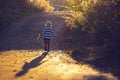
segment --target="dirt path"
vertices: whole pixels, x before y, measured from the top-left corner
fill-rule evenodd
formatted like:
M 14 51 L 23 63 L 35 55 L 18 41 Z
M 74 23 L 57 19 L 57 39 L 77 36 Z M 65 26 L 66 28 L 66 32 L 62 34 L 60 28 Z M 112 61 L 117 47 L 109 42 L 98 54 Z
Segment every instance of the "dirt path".
M 68 55 L 66 51 L 63 47 L 63 43 L 61 43 L 63 35 L 63 33 L 65 29 L 65 25 L 64 20 L 59 17 L 64 14 L 56 13 L 39 13 L 34 15 L 33 15 L 26 18 L 20 21 L 19 23 L 15 24 L 1 32 L 0 37 L 0 80 L 117 80 L 117 78 L 110 73 L 107 73 L 101 72 L 95 69 L 91 66 L 86 64 L 79 64 L 75 61 Z M 56 34 L 56 37 L 52 40 L 51 51 L 48 53 L 43 51 L 43 41 L 41 38 L 40 42 L 36 42 L 38 41 L 36 40 L 38 32 L 40 31 L 46 20 L 51 20 L 53 23 L 53 27 Z
M 4 50 L 14 50 L 18 49 L 16 50 L 23 49 L 21 50 L 36 49 L 41 49 L 43 48 L 43 44 L 41 44 L 43 40 L 41 39 L 39 44 L 37 41 L 37 37 L 38 33 L 43 27 L 46 21 L 49 20 L 53 22 L 53 25 L 54 31 L 56 35 L 55 39 L 52 40 L 53 46 L 52 44 L 51 49 L 57 49 L 55 50 L 59 49 L 58 45 L 58 41 L 60 41 L 62 33 L 63 33 L 65 29 L 65 25 L 64 20 L 60 18 L 60 14 L 61 15 L 63 14 L 53 13 L 40 13 L 33 15 L 26 18 L 20 21 L 19 23 L 15 24 L 3 31 L 2 32 L 0 35 L 1 36 L 0 41 L 0 47 L 1 45 L 0 50 L 6 49 Z

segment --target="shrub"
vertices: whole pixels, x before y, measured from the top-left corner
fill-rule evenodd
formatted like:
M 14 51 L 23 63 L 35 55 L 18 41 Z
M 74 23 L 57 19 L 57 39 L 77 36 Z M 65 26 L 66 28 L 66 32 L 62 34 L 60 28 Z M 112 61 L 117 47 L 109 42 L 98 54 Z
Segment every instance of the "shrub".
M 119 59 L 120 57 L 120 52 L 119 48 L 120 40 L 119 36 L 120 32 L 120 26 L 119 28 L 120 22 L 120 4 L 119 6 L 120 2 L 119 0 L 98 0 L 98 3 L 97 1 L 96 5 L 86 12 L 83 11 L 82 13 L 82 17 L 84 17 L 83 22 L 85 22 L 84 25 L 81 25 L 82 22 L 81 21 L 78 16 L 77 19 L 72 17 L 73 18 L 71 18 L 67 20 L 71 20 L 67 22 L 71 25 L 68 26 L 72 27 L 74 25 L 76 29 L 73 31 L 71 33 L 72 40 L 70 40 L 75 42 L 73 43 L 75 43 L 79 42 L 79 45 L 76 46 L 81 46 L 80 44 L 84 44 L 83 46 L 85 50 L 89 50 L 90 51 L 89 53 L 91 56 L 91 53 L 96 53 L 96 55 L 103 56 L 108 56 L 115 59 Z M 84 36 L 84 38 L 82 38 L 80 37 Z M 82 39 L 84 40 L 82 42 L 81 38 Z M 77 42 L 76 41 L 75 39 L 77 39 Z M 79 19 L 78 20 L 78 21 L 75 20 Z M 111 55 L 115 54 L 114 55 L 114 56 Z M 85 44 L 88 43 L 87 45 Z M 89 48 L 86 48 L 87 47 Z
M 120 42 L 120 37 L 119 39 L 120 30 L 119 32 L 120 28 L 119 26 L 120 24 L 120 7 L 119 9 L 120 5 L 119 6 L 120 2 L 119 0 L 113 0 L 111 1 L 107 0 L 105 1 L 100 1 L 99 5 L 98 5 L 90 12 L 87 21 L 88 19 L 88 26 L 86 26 L 90 29 L 93 28 L 95 32 L 96 41 L 95 45 L 97 46 L 95 47 L 103 47 L 104 45 L 104 51 L 101 53 L 104 53 L 104 55 L 110 55 L 111 57 L 111 54 L 114 54 L 115 57 L 115 54 L 117 58 L 118 56 L 120 57 L 118 53 L 120 52 L 120 50 L 118 49 Z
M 45 0 L 28 0 L 28 3 L 34 7 L 46 12 L 54 11 L 52 10 L 54 9 L 51 5 L 50 7 L 50 2 Z

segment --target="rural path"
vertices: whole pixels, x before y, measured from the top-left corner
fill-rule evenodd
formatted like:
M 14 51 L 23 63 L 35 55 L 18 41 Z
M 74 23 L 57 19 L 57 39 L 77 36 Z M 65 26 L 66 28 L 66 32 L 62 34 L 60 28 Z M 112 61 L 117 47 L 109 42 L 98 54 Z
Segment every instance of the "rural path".
M 117 78 L 110 73 L 106 73 L 98 71 L 98 70 L 93 68 L 91 65 L 78 63 L 70 57 L 69 53 L 72 52 L 65 49 L 63 41 L 64 33 L 66 26 L 65 28 L 65 23 L 63 19 L 59 16 L 63 16 L 64 15 L 63 13 L 53 12 L 51 13 L 38 13 L 31 16 L 29 16 L 23 19 L 17 23 L 12 25 L 12 26 L 7 28 L 1 32 L 0 33 L 0 80 L 117 80 Z M 38 42 L 36 38 L 37 38 L 38 33 L 42 28 L 44 24 L 47 20 L 51 20 L 53 22 L 53 26 L 56 36 L 56 37 L 52 39 L 51 46 L 51 51 L 48 53 L 43 51 L 43 41 L 42 39 Z

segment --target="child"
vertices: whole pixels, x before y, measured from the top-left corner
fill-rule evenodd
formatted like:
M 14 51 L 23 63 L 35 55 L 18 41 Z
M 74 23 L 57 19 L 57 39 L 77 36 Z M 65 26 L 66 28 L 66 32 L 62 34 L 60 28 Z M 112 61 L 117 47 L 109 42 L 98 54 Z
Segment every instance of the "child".
M 44 50 L 49 52 L 50 46 L 50 41 L 52 37 L 55 37 L 52 26 L 52 22 L 51 21 L 47 21 L 45 24 L 45 25 L 42 31 L 42 35 L 44 42 L 44 46 L 45 46 Z

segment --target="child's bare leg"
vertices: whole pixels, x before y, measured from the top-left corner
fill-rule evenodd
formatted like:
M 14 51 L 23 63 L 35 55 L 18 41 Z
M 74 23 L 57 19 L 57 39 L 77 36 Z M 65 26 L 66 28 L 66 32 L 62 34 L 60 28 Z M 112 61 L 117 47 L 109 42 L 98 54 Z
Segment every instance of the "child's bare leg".
M 48 52 L 50 49 L 50 40 L 48 40 Z
M 45 43 L 45 52 L 47 49 L 47 43 Z
M 44 40 L 44 49 L 46 52 L 47 44 L 47 43 L 45 39 Z

